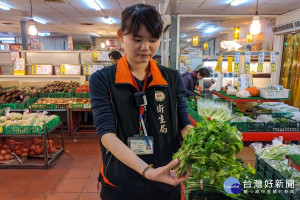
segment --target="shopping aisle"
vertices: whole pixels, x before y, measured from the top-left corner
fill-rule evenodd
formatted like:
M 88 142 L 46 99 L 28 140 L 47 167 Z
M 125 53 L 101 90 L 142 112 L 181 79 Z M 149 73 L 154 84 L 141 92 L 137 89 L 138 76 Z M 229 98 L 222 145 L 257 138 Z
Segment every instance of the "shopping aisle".
M 69 141 L 68 137 L 65 140 L 65 153 L 56 161 L 56 165 L 49 170 L 39 169 L 0 169 L 0 200 L 89 200 L 100 199 L 97 189 L 97 178 L 99 173 L 101 162 L 100 153 L 99 140 L 96 134 L 82 134 L 77 136 L 76 134 L 77 142 Z M 56 142 L 60 141 L 58 137 L 55 141 Z

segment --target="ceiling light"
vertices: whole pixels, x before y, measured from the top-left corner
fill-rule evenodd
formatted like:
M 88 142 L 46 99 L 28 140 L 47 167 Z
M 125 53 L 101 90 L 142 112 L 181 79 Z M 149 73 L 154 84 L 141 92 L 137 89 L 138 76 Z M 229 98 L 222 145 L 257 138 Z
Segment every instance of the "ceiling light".
M 29 35 L 34 36 L 36 36 L 38 33 L 36 26 L 36 24 L 32 21 L 30 21 L 30 23 L 28 31 Z
M 187 38 L 187 42 L 191 42 L 192 39 L 191 38 Z
M 97 0 L 86 0 L 86 1 L 89 5 L 90 7 L 96 9 L 94 10 L 100 11 L 102 9 L 100 5 L 100 2 Z
M 260 19 L 258 15 L 258 0 L 257 0 L 256 9 L 255 16 L 253 18 L 250 30 L 251 34 L 254 35 L 259 33 L 261 28 Z
M 2 3 L 0 3 L 0 9 L 6 10 L 10 10 L 10 8 Z
M 113 19 L 109 17 L 105 17 L 104 19 L 105 23 L 110 24 L 108 25 L 113 25 L 114 23 Z
M 103 41 L 101 44 L 101 48 L 105 48 L 105 43 Z
M 203 32 L 207 33 L 211 33 L 215 32 L 218 28 L 211 27 L 209 28 L 208 28 Z
M 233 6 L 238 6 L 238 5 L 243 3 L 247 1 L 245 0 L 234 0 L 230 3 L 232 7 Z
M 11 41 L 14 41 L 16 39 L 12 37 L 10 38 L 1 37 L 0 40 L 1 41 L 6 40 L 9 41 L 7 40 Z
M 102 37 L 98 34 L 94 33 L 90 33 L 90 35 L 97 37 Z
M 41 36 L 49 36 L 52 35 L 48 32 L 38 32 L 38 35 Z
M 181 39 L 183 39 L 187 37 L 189 35 L 185 33 L 182 33 L 180 36 Z
M 208 23 L 203 23 L 205 22 L 202 23 L 195 27 L 196 29 L 200 29 Z
M 39 23 L 44 24 L 48 23 L 44 20 L 36 17 L 33 17 L 32 20 Z

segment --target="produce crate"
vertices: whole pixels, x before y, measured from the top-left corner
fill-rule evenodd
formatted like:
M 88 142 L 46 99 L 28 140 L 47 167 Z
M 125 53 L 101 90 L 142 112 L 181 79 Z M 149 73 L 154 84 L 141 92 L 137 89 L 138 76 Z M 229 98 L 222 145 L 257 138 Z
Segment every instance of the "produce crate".
M 39 126 L 7 126 L 3 127 L 3 134 L 6 135 L 40 135 L 45 133 L 51 130 L 58 125 L 61 121 L 59 116 L 57 116 L 57 117 L 51 120 L 44 125 L 43 124 L 43 129 Z
M 4 116 L 5 114 L 5 109 L 0 109 L 0 116 Z
M 187 108 L 188 112 L 191 116 L 196 122 L 199 122 L 203 120 L 200 115 L 199 115 L 197 111 L 194 110 L 191 106 L 192 102 L 187 102 Z
M 56 104 L 33 104 L 28 108 L 36 110 L 41 109 L 57 109 L 56 106 Z
M 266 123 L 260 122 L 228 122 L 231 126 L 235 126 L 239 131 L 244 132 L 265 132 L 266 129 L 265 124 Z
M 188 200 L 221 200 L 219 199 L 225 200 L 229 200 L 233 199 L 229 197 L 224 194 L 211 191 L 191 191 L 188 196 Z
M 27 99 L 26 102 L 27 108 L 28 108 L 38 100 L 38 97 L 34 97 L 34 98 Z
M 16 89 L 17 89 L 17 86 L 11 86 L 13 87 L 9 87 L 5 88 L 5 90 Z
M 268 180 L 272 179 L 274 184 L 273 185 L 273 189 L 276 189 L 275 184 L 275 180 L 283 180 L 284 184 L 283 183 L 283 188 L 278 188 L 281 190 L 290 190 L 290 188 L 286 188 L 286 186 L 285 181 L 290 179 L 285 175 L 275 169 L 264 159 L 259 159 L 258 155 L 256 153 L 256 166 L 255 164 L 256 173 L 262 178 Z M 286 194 L 283 192 L 278 194 L 284 199 L 287 200 L 300 200 L 300 195 L 298 194 Z
M 35 98 L 29 99 L 27 101 L 28 108 L 33 109 L 67 109 L 69 108 L 69 104 L 35 104 L 35 103 L 38 99 L 36 96 Z
M 259 96 L 264 98 L 267 99 L 288 99 L 290 94 L 290 90 L 289 89 L 277 90 L 270 90 L 268 89 L 263 88 L 259 89 Z
M 89 93 L 75 93 L 75 98 L 90 98 L 90 97 Z
M 273 118 L 286 118 L 290 119 L 292 116 L 291 112 L 284 112 L 280 113 L 277 112 L 273 113 L 255 113 L 256 116 L 261 115 L 272 115 Z
M 266 132 L 299 132 L 300 130 L 300 122 L 299 122 L 289 119 L 289 121 L 287 122 L 282 122 L 270 123 L 266 123 Z
M 13 110 L 18 109 L 25 109 L 25 105 L 22 103 L 7 103 L 3 104 L 0 104 L 0 109 L 3 109 L 8 107 Z
M 40 93 L 40 98 L 72 98 L 72 93 Z
M 75 103 L 71 104 L 71 109 L 91 109 L 91 104 L 87 103 L 89 104 L 78 103 L 74 104 Z

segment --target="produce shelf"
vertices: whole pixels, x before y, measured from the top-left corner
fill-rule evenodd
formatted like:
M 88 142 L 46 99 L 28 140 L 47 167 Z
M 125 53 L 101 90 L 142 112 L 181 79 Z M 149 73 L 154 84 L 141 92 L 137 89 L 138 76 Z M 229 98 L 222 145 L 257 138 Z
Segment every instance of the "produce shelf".
M 283 136 L 283 141 L 300 141 L 300 132 L 242 132 L 243 140 L 244 141 L 272 141 L 274 138 L 275 137 Z
M 44 163 L 42 164 L 33 163 L 27 164 L 25 163 L 29 161 L 28 158 L 22 165 L 21 163 L 17 164 L 0 164 L 0 169 L 18 168 L 23 169 L 34 169 L 32 168 L 39 169 L 48 169 L 55 165 L 55 162 L 64 151 L 64 136 L 63 125 L 64 124 L 60 123 L 51 130 L 41 135 L 13 135 L 15 134 L 7 135 L 1 134 L 0 137 L 22 138 L 26 138 L 37 137 L 42 138 L 43 142 L 43 148 L 47 150 L 47 146 L 46 139 L 48 139 L 48 135 L 52 133 L 53 131 L 59 127 L 61 127 L 61 132 L 60 130 L 62 146 L 56 148 L 56 152 L 52 154 L 50 154 L 46 151 L 45 150 L 43 155 Z
M 239 109 L 240 107 L 241 112 L 246 112 L 246 103 L 249 102 L 277 102 L 283 100 L 289 100 L 289 98 L 285 99 L 267 99 L 260 97 L 241 98 L 240 98 L 233 95 L 227 95 L 226 92 L 218 91 L 212 91 L 212 94 L 216 95 L 231 102 L 236 102 L 236 105 Z
M 91 109 L 70 109 L 70 120 L 69 125 L 70 123 L 70 128 L 71 138 L 73 139 L 74 134 L 79 133 L 83 134 L 92 133 L 96 133 L 96 129 L 95 128 L 93 125 L 84 126 L 79 124 L 80 120 L 79 115 L 80 112 L 91 112 Z M 80 127 L 84 128 L 86 129 L 80 129 Z

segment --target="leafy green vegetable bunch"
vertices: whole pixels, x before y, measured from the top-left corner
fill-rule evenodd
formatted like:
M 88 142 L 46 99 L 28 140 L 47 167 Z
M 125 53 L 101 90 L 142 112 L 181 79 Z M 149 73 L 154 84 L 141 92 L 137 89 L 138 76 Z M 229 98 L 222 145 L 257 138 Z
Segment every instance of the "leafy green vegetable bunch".
M 214 185 L 217 188 L 222 188 L 226 178 L 233 177 L 239 179 L 249 173 L 255 173 L 255 170 L 249 166 L 246 169 L 241 163 L 237 161 L 235 155 L 243 149 L 242 134 L 234 127 L 232 127 L 228 124 L 215 120 L 207 121 L 209 120 L 205 120 L 197 123 L 197 127 L 193 128 L 186 137 L 181 148 L 174 154 L 173 159 L 179 158 L 180 162 L 179 164 L 175 169 L 176 174 L 180 177 L 192 166 L 200 169 L 200 173 L 197 173 L 194 177 L 198 182 L 202 179 L 209 179 L 210 183 Z

